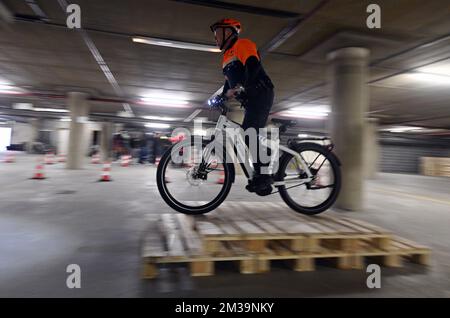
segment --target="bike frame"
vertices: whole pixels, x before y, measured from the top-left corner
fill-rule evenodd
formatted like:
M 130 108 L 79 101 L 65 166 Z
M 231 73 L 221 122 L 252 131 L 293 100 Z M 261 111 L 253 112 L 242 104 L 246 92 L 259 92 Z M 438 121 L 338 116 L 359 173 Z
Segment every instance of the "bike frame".
M 219 148 L 228 150 L 227 144 L 228 145 L 235 141 L 236 142 L 233 153 L 238 159 L 247 177 L 251 180 L 254 170 L 252 158 L 243 136 L 240 132 L 240 125 L 230 120 L 224 115 L 220 115 L 214 131 L 214 139 L 215 143 L 209 143 L 205 148 L 202 155 L 206 163 L 209 162 L 213 149 L 217 146 L 216 142 L 219 143 Z M 311 182 L 314 177 L 305 161 L 299 153 L 283 145 L 279 145 L 279 141 L 275 142 L 259 135 L 258 137 L 260 144 L 272 150 L 272 153 L 279 154 L 280 151 L 291 154 L 296 158 L 296 163 L 299 163 L 301 170 L 306 173 L 307 177 L 299 179 L 298 177 L 285 179 L 282 181 L 278 181 L 274 182 L 274 186 L 281 186 L 290 183 L 297 183 L 301 181 L 305 183 Z M 279 156 L 273 154 L 268 169 L 270 175 L 273 175 L 273 168 L 275 160 L 278 160 Z M 223 132 L 225 132 L 227 146 L 223 144 Z M 297 164 L 297 171 L 299 168 Z

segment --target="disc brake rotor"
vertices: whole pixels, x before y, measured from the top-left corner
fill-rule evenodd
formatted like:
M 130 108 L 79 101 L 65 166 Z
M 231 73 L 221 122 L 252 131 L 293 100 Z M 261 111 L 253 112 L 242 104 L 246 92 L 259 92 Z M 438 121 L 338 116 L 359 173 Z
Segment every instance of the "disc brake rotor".
M 195 177 L 195 176 L 197 172 L 195 167 L 191 167 L 186 173 L 187 180 L 190 185 L 194 186 L 198 186 L 203 183 L 203 180 L 199 179 L 201 178 Z

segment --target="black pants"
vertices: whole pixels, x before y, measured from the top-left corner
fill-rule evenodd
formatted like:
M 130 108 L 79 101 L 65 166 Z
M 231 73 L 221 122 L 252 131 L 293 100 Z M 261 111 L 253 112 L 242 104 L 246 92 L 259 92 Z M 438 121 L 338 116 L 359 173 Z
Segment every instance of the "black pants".
M 259 136 L 259 128 L 264 128 L 266 124 L 272 105 L 273 105 L 274 95 L 273 89 L 269 88 L 262 88 L 249 93 L 245 105 L 244 103 L 245 110 L 245 114 L 243 122 L 241 127 L 245 130 L 249 128 L 255 128 Z M 255 174 L 260 174 L 261 170 L 261 166 L 263 166 L 260 161 L 259 154 L 259 141 L 258 143 L 258 153 L 256 157 L 256 163 L 253 164 L 255 169 Z M 246 143 L 248 147 L 249 145 L 248 138 L 246 138 Z

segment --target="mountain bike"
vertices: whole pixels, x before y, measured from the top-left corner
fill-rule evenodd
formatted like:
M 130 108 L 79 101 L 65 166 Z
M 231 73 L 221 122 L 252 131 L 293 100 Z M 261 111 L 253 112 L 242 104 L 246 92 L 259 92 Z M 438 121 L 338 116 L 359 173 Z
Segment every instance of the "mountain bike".
M 159 192 L 166 203 L 176 211 L 186 214 L 195 215 L 207 213 L 217 208 L 226 198 L 236 180 L 235 162 L 238 161 L 245 176 L 250 182 L 254 170 L 250 153 L 241 131 L 239 124 L 227 118 L 228 107 L 222 102 L 215 106 L 221 112 L 213 133 L 206 137 L 194 136 L 175 144 L 165 152 L 160 161 L 157 170 L 157 185 Z M 259 135 L 260 144 L 275 152 L 270 161 L 268 169 L 273 181 L 271 192 L 259 195 L 270 195 L 278 192 L 286 204 L 295 211 L 307 215 L 312 215 L 320 213 L 331 207 L 337 198 L 341 187 L 341 175 L 339 158 L 332 152 L 334 146 L 327 137 L 305 138 L 294 138 L 289 140 L 286 147 L 273 140 Z M 287 128 L 296 125 L 295 121 L 279 119 L 271 119 L 281 132 L 285 132 Z M 233 158 L 231 162 L 226 158 Z M 273 168 L 278 165 L 278 169 Z

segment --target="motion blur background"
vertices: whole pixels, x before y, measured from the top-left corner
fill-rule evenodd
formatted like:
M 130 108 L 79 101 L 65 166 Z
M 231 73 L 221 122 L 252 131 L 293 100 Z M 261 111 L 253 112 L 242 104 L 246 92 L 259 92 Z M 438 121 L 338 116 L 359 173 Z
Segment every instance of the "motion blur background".
M 450 2 L 446 0 L 330 0 L 223 0 L 219 1 L 191 0 L 1 0 L 0 5 L 0 161 L 0 246 L 0 296 L 212 296 L 449 296 L 450 253 L 448 228 L 450 220 Z M 172 142 L 171 131 L 182 126 L 199 135 L 214 125 L 218 114 L 207 107 L 206 101 L 222 87 L 221 56 L 208 25 L 223 17 L 232 17 L 242 21 L 242 37 L 252 39 L 258 45 L 264 66 L 275 85 L 275 99 L 270 118 L 295 119 L 299 124 L 281 135 L 282 142 L 295 137 L 332 136 L 343 165 L 344 188 L 342 196 L 330 214 L 351 214 L 431 246 L 435 252 L 431 269 L 405 273 L 400 270 L 387 271 L 383 289 L 367 290 L 363 272 L 337 272 L 331 269 L 312 273 L 275 272 L 263 277 L 219 276 L 205 280 L 193 280 L 184 272 L 177 281 L 160 279 L 156 282 L 141 282 L 139 275 L 139 238 L 152 216 L 173 211 L 160 199 L 155 182 L 155 163 Z M 27 180 L 33 175 L 37 159 L 49 153 L 65 156 L 68 162 L 45 166 L 46 181 Z M 65 265 L 79 263 L 85 273 L 82 290 L 68 290 L 65 286 Z M 253 201 L 280 200 L 273 196 L 261 198 L 242 191 L 245 180 L 241 174 L 228 200 L 242 202 L 249 207 Z M 112 182 L 107 185 L 96 183 L 102 168 L 91 163 L 91 157 L 98 154 L 102 160 L 113 159 Z M 71 2 L 81 7 L 81 29 L 68 29 L 66 7 Z M 369 29 L 367 5 L 377 3 L 381 10 L 381 28 Z M 244 111 L 234 104 L 228 117 L 240 122 Z M 118 167 L 122 155 L 132 155 L 131 167 Z M 203 130 L 194 131 L 194 121 L 203 122 Z

